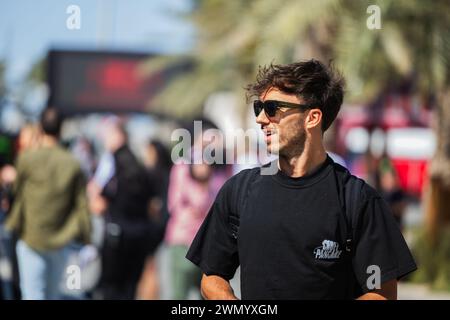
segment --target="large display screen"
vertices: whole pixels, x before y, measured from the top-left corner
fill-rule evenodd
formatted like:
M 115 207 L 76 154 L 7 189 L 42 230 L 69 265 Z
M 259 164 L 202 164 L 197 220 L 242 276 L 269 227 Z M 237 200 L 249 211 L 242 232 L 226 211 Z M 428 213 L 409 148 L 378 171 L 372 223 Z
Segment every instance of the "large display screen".
M 66 114 L 72 114 L 92 112 L 138 112 L 149 111 L 152 107 L 151 102 L 156 93 L 163 88 L 164 84 L 173 76 L 184 68 L 179 65 L 163 71 L 151 74 L 143 69 L 143 64 L 153 56 L 146 54 L 86 51 L 63 51 L 51 50 L 48 57 L 48 81 L 50 89 L 49 104 L 61 109 Z

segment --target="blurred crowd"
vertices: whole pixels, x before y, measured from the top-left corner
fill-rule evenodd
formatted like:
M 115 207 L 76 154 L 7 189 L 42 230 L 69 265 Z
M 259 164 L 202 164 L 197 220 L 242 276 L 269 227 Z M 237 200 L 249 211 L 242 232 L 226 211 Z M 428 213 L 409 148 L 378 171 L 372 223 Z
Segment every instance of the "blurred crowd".
M 148 140 L 142 161 L 131 150 L 124 120 L 116 116 L 108 117 L 101 127 L 102 154 L 96 157 L 92 142 L 81 136 L 67 146 L 60 141 L 61 126 L 64 120 L 55 107 L 43 110 L 39 123 L 25 125 L 16 140 L 16 156 L 14 161 L 1 160 L 0 254 L 0 292 L 3 299 L 161 299 L 159 267 L 154 256 L 163 243 L 169 253 L 170 299 L 186 299 L 191 288 L 199 288 L 200 272 L 183 257 L 221 186 L 233 171 L 226 165 L 191 164 L 173 164 L 167 146 L 157 140 Z M 190 150 L 202 149 L 205 143 L 200 135 L 194 139 Z

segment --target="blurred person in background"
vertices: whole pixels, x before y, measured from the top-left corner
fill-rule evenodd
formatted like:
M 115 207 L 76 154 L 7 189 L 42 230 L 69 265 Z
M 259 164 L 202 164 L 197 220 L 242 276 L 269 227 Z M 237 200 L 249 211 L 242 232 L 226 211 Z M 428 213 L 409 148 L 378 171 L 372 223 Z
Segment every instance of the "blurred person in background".
M 377 188 L 381 195 L 386 201 L 390 207 L 392 213 L 395 219 L 399 225 L 401 230 L 403 230 L 403 218 L 405 211 L 407 198 L 405 193 L 400 186 L 398 176 L 396 171 L 391 161 L 387 156 L 383 156 L 380 160 L 377 168 L 376 175 L 375 179 Z
M 99 215 L 90 214 L 91 224 L 91 241 L 89 244 L 77 243 L 71 243 L 67 249 L 67 266 L 76 265 L 80 267 L 80 287 L 76 289 L 72 288 L 64 288 L 63 293 L 64 300 L 81 300 L 90 298 L 93 290 L 99 281 L 101 270 L 101 265 L 99 249 L 101 244 L 103 229 L 103 220 Z M 67 147 L 78 162 L 86 180 L 90 180 L 94 173 L 96 163 L 94 155 L 94 147 L 86 136 L 81 135 L 67 143 Z M 71 274 L 67 273 L 64 279 L 65 282 L 70 280 Z
M 172 164 L 169 151 L 159 140 L 150 140 L 145 150 L 144 163 L 148 174 L 152 192 L 154 196 L 150 201 L 149 210 L 152 220 L 155 226 L 155 236 L 153 241 L 150 245 L 150 250 L 138 289 L 138 295 L 139 299 L 143 299 L 152 300 L 160 298 L 157 267 L 155 256 L 158 249 L 163 239 L 169 215 L 167 209 L 167 197 L 170 171 Z
M 1 201 L 0 208 L 0 257 L 1 261 L 0 276 L 0 280 L 2 284 L 2 293 L 3 299 L 20 299 L 19 276 L 16 251 L 15 248 L 17 240 L 14 234 L 5 229 L 4 224 L 10 211 L 13 199 L 12 188 L 14 182 L 16 178 L 17 173 L 14 166 L 5 161 L 6 157 L 2 157 L 0 169 L 0 197 Z M 39 148 L 41 133 L 39 125 L 34 123 L 26 123 L 20 130 L 16 141 L 17 153 L 20 154 L 27 150 Z
M 148 209 L 150 200 L 153 196 L 146 170 L 138 161 L 128 146 L 128 137 L 123 124 L 118 118 L 111 118 L 104 127 L 104 142 L 106 153 L 102 157 L 96 172 L 89 186 L 89 194 L 91 205 L 91 210 L 95 213 L 104 215 L 105 221 L 105 232 L 103 244 L 101 249 L 102 269 L 101 278 L 93 298 L 104 299 L 135 299 L 137 286 L 144 267 L 145 261 L 149 252 L 152 239 L 155 233 Z
M 16 176 L 16 169 L 5 161 L 3 155 L 0 155 L 0 266 L 0 300 L 12 300 L 19 296 L 18 292 L 17 283 L 18 276 L 17 273 L 17 264 L 16 257 L 14 253 L 14 244 L 15 242 L 10 232 L 4 228 L 4 223 L 8 215 L 13 198 L 12 195 L 12 185 Z
M 230 175 L 228 168 L 217 165 L 211 165 L 194 158 L 191 164 L 178 163 L 173 165 L 170 175 L 168 201 L 168 208 L 170 216 L 165 237 L 165 242 L 168 247 L 170 257 L 171 293 L 171 299 L 181 300 L 189 298 L 190 288 L 198 290 L 202 272 L 185 258 L 188 249 L 207 214 L 219 190 Z M 203 133 L 194 138 L 192 149 L 193 158 L 201 156 L 203 148 L 209 143 L 203 139 Z M 203 120 L 203 130 L 218 128 L 209 122 Z
M 85 180 L 77 160 L 67 151 L 59 145 L 59 136 L 63 119 L 57 109 L 50 107 L 44 110 L 41 116 L 40 123 L 42 132 L 39 148 L 27 150 L 19 154 L 16 164 L 17 174 L 13 189 L 14 197 L 14 202 L 6 223 L 8 229 L 18 234 L 19 240 L 16 247 L 20 277 L 20 285 L 23 299 L 41 300 L 46 299 L 61 299 L 61 293 L 60 286 L 66 264 L 66 250 L 70 243 L 74 241 L 85 243 L 89 242 L 91 228 L 85 192 Z
M 27 150 L 40 148 L 39 147 L 41 143 L 42 134 L 41 129 L 38 124 L 29 123 L 22 127 L 19 133 L 17 145 L 17 150 L 19 154 Z
M 151 213 L 154 221 L 160 225 L 158 236 L 155 238 L 155 242 L 153 245 L 155 248 L 160 244 L 164 237 L 165 229 L 169 216 L 167 209 L 167 202 L 170 171 L 172 166 L 172 163 L 169 150 L 158 140 L 151 140 L 147 146 L 145 160 L 144 164 L 146 168 L 152 192 L 154 195 L 150 204 Z
M 85 175 L 87 179 L 91 179 L 94 173 L 96 164 L 94 156 L 94 149 L 91 143 L 86 137 L 80 136 L 74 140 L 71 146 L 71 150 L 74 155 L 78 160 Z
M 332 125 L 328 130 L 327 135 L 324 135 L 323 140 L 324 138 L 324 146 L 327 153 L 335 163 L 337 163 L 346 168 L 348 167 L 348 166 L 344 158 L 336 152 L 336 139 L 337 135 L 336 130 L 336 125 Z

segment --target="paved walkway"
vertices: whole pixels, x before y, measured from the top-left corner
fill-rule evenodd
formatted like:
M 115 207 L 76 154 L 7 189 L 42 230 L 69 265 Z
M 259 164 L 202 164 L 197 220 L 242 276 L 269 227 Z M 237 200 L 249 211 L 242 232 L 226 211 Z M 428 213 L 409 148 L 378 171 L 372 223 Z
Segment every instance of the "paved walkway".
M 398 299 L 401 300 L 450 300 L 450 291 L 432 291 L 429 287 L 425 285 L 405 283 L 400 283 L 398 287 Z

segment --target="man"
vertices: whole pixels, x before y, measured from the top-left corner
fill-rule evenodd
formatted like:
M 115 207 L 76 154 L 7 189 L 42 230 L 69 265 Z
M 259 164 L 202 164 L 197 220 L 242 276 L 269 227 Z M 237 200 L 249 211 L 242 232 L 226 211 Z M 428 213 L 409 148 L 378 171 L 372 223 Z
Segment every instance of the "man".
M 187 258 L 200 267 L 204 274 L 201 283 L 202 294 L 207 299 L 236 299 L 229 282 L 239 264 L 241 268 L 241 292 L 244 299 L 396 299 L 397 279 L 416 269 L 416 265 L 387 205 L 371 187 L 354 177 L 343 167 L 337 164 L 326 154 L 323 144 L 323 135 L 335 119 L 343 100 L 343 80 L 334 70 L 315 60 L 310 60 L 286 65 L 273 65 L 260 69 L 256 83 L 248 86 L 249 95 L 259 97 L 254 103 L 256 121 L 263 131 L 268 150 L 279 155 L 277 172 L 272 175 L 261 175 L 259 168 L 242 171 L 233 177 L 223 186 L 191 246 Z
M 171 258 L 171 298 L 177 300 L 187 299 L 191 288 L 199 289 L 199 284 L 202 274 L 195 266 L 184 258 L 191 243 L 207 214 L 209 209 L 220 189 L 230 176 L 226 167 L 213 166 L 202 161 L 196 161 L 192 164 L 179 163 L 172 166 L 170 177 L 168 193 L 168 204 L 169 218 L 164 239 Z M 201 154 L 206 145 L 203 134 L 198 134 L 194 139 L 191 153 L 193 158 Z M 208 123 L 203 126 L 204 131 L 215 127 Z
M 17 158 L 17 176 L 14 187 L 15 198 L 11 213 L 6 223 L 7 228 L 16 232 L 19 238 L 16 249 L 18 261 L 22 298 L 27 300 L 58 299 L 62 297 L 59 288 L 65 270 L 68 245 L 73 241 L 87 244 L 90 240 L 90 216 L 87 206 L 84 177 L 77 160 L 67 151 L 60 146 L 58 142 L 61 126 L 63 119 L 55 108 L 48 108 L 43 111 L 40 122 L 43 133 L 39 148 L 25 151 Z
M 150 187 L 150 183 L 145 169 L 138 161 L 128 146 L 128 135 L 122 122 L 117 118 L 112 118 L 105 124 L 104 141 L 108 157 L 103 157 L 98 169 L 89 187 L 92 212 L 99 214 L 104 214 L 106 224 L 105 237 L 101 252 L 102 256 L 102 273 L 98 287 L 95 293 L 96 297 L 107 300 L 130 300 L 136 298 L 136 288 L 144 267 L 145 261 L 150 249 L 153 238 L 157 229 L 150 219 L 148 208 L 149 202 L 154 195 Z

